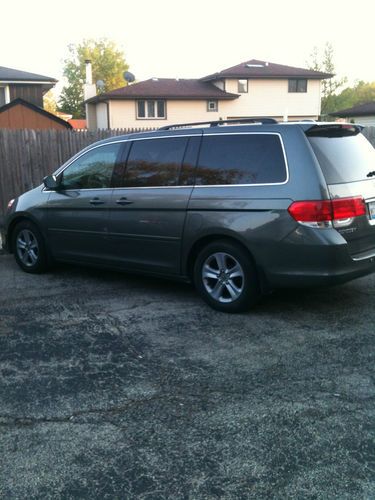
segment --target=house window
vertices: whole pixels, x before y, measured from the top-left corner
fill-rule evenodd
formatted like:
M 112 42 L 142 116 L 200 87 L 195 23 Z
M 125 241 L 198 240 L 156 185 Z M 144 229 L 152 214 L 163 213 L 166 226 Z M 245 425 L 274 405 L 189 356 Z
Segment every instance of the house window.
M 216 100 L 208 100 L 207 103 L 207 111 L 210 112 L 217 112 L 218 110 L 218 101 Z
M 248 91 L 248 80 L 244 79 L 240 79 L 239 81 L 238 79 L 238 93 L 247 93 Z
M 307 91 L 307 79 L 289 79 L 288 88 L 288 92 L 290 93 L 294 93 L 298 92 L 299 93 L 306 93 Z
M 165 104 L 165 100 L 137 100 L 137 119 L 166 119 Z

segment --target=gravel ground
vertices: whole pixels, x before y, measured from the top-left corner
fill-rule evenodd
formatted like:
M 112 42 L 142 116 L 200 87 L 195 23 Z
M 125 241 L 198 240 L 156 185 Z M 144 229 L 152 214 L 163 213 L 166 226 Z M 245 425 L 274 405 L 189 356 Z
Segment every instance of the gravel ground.
M 375 406 L 374 312 L 375 276 L 367 277 L 337 288 L 303 291 L 280 291 L 264 299 L 252 313 L 241 315 L 227 315 L 208 309 L 188 285 L 66 266 L 37 277 L 20 272 L 10 255 L 0 255 L 0 499 L 53 499 L 60 498 L 101 499 L 375 499 Z

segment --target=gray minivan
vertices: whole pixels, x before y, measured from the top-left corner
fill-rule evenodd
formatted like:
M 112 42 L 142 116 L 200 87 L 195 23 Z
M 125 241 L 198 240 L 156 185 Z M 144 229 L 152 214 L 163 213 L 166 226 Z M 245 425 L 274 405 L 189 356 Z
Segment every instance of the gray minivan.
M 219 311 L 238 312 L 251 308 L 264 291 L 279 287 L 299 287 L 340 283 L 373 272 L 375 268 L 375 150 L 361 133 L 361 127 L 356 125 L 306 122 L 284 123 L 256 119 L 254 123 L 243 124 L 222 122 L 165 127 L 154 132 L 132 134 L 108 139 L 91 145 L 63 165 L 40 186 L 10 201 L 2 236 L 4 247 L 15 255 L 16 261 L 25 272 L 41 273 L 54 261 L 72 262 L 192 281 L 205 301 Z

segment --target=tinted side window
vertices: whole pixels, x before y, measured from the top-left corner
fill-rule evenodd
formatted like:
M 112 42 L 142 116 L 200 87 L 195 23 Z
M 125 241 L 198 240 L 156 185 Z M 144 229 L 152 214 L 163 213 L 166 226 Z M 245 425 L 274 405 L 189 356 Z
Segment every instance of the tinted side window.
M 187 138 L 183 137 L 172 137 L 174 138 L 152 139 L 139 140 L 133 142 L 128 159 L 123 186 L 128 187 L 170 186 L 177 185 L 182 162 L 187 144 Z
M 80 157 L 62 172 L 62 185 L 64 189 L 81 189 L 104 188 L 110 188 L 112 176 L 121 147 L 120 143 L 116 144 L 104 145 L 89 151 Z
M 286 181 L 287 177 L 286 167 L 280 137 L 274 134 L 230 134 L 228 135 L 204 136 L 197 169 L 196 185 L 219 185 L 242 184 L 259 184 L 278 183 Z

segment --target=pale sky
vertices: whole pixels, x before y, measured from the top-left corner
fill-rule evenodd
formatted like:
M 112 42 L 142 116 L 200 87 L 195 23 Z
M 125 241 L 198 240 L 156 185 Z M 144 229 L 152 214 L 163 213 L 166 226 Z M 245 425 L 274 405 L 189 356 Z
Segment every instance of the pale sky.
M 356 80 L 375 81 L 374 30 L 375 0 L 315 0 L 311 2 L 300 0 L 188 0 L 110 0 L 106 1 L 68 0 L 19 0 L 14 2 L 6 1 L 1 9 L 0 48 L 0 65 L 50 76 L 62 80 L 62 61 L 67 55 L 67 44 L 80 42 L 84 38 L 106 37 L 115 41 L 125 52 L 126 59 L 138 81 L 152 77 L 169 77 L 192 78 L 201 77 L 253 58 L 291 66 L 306 67 L 314 46 L 323 49 L 326 41 L 331 42 L 334 49 L 336 73 L 340 76 L 347 76 L 351 84 Z

